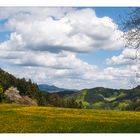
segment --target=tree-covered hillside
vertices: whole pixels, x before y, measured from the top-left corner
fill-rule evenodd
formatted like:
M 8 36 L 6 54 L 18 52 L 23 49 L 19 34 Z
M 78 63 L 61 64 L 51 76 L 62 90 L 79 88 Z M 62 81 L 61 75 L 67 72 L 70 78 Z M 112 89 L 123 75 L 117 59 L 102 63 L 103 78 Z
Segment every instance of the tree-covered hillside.
M 5 70 L 0 69 L 0 102 L 2 102 L 3 95 L 1 93 L 5 92 L 5 91 L 11 87 L 16 87 L 19 92 L 19 94 L 23 96 L 27 96 L 33 99 L 36 99 L 38 104 L 38 105 L 47 106 L 65 107 L 72 108 L 80 108 L 81 106 L 76 102 L 73 99 L 65 100 L 58 95 L 60 94 L 52 93 L 48 93 L 44 92 L 39 89 L 37 84 L 33 83 L 31 80 L 25 80 L 25 78 L 19 79 L 12 75 L 7 72 L 3 71 Z
M 28 80 L 25 80 L 25 78 L 20 79 L 15 77 L 7 72 L 3 71 L 5 70 L 0 69 L 0 84 L 3 89 L 3 91 L 4 91 L 11 87 L 15 87 L 20 91 L 20 95 L 24 95 L 24 96 L 26 95 L 30 97 L 31 98 L 36 99 L 39 105 L 41 105 L 43 102 L 42 94 L 38 88 L 39 87 L 30 80 L 26 81 Z
M 129 90 L 119 89 L 112 89 L 100 87 L 89 89 L 84 89 L 72 95 L 65 97 L 67 99 L 73 98 L 74 99 L 78 102 L 82 102 L 84 108 L 104 109 L 122 110 L 140 110 L 140 86 L 136 86 L 138 87 Z
M 51 93 L 47 93 L 39 90 L 38 86 L 30 80 L 25 80 L 25 78 L 20 79 L 15 77 L 12 75 L 0 69 L 0 98 L 0 102 L 2 102 L 3 95 L 1 93 L 3 93 L 8 89 L 11 87 L 16 87 L 18 91 L 19 89 L 19 94 L 22 96 L 27 96 L 33 99 L 37 100 L 38 105 L 49 106 L 63 107 L 74 108 L 85 108 L 102 109 L 123 110 L 136 110 L 136 111 L 140 110 L 140 85 L 135 88 L 129 90 L 119 89 L 112 89 L 100 87 L 89 89 L 84 89 L 75 93 L 72 91 L 67 92 Z

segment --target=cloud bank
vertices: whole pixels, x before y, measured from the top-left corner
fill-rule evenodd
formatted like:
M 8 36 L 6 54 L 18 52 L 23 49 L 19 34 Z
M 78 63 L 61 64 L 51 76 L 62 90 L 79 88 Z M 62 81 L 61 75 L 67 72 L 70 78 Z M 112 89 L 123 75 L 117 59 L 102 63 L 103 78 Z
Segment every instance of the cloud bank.
M 122 80 L 121 86 L 125 88 L 128 83 L 128 79 L 134 76 L 132 70 L 123 68 L 119 69 L 112 66 L 102 69 L 98 65 L 89 64 L 77 57 L 77 53 L 88 53 L 92 51 L 101 50 L 117 50 L 123 48 L 124 44 L 120 38 L 123 32 L 118 29 L 118 27 L 111 18 L 107 17 L 97 17 L 95 10 L 91 8 L 32 8 L 0 8 L 0 21 L 1 26 L 0 30 L 1 32 L 5 31 L 9 32 L 9 38 L 0 43 L 0 51 L 1 67 L 5 68 L 8 71 L 19 77 L 23 77 L 30 78 L 35 82 L 40 83 L 47 83 L 54 84 L 61 87 L 72 88 L 81 88 L 97 86 L 119 87 L 120 85 L 117 81 Z M 112 58 L 108 58 L 107 61 L 108 65 L 129 63 L 127 59 L 127 55 L 131 55 L 132 58 L 134 56 L 128 52 L 126 52 L 130 50 L 124 50 L 120 56 L 113 56 Z M 2 64 L 5 63 L 6 65 Z

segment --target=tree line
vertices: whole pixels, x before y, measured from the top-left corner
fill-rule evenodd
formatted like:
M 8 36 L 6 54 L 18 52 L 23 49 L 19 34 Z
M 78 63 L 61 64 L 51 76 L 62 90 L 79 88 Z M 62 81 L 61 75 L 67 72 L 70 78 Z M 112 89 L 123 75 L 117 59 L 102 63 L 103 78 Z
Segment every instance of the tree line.
M 11 74 L 8 74 L 10 73 L 3 71 L 5 70 L 0 69 L 0 102 L 2 102 L 3 96 L 4 91 L 11 87 L 15 87 L 20 91 L 20 95 L 25 95 L 33 99 L 36 99 L 39 106 L 51 106 L 60 107 L 77 108 L 82 108 L 82 103 L 78 103 L 73 99 L 68 99 L 66 100 L 59 96 L 58 94 L 54 93 L 47 93 L 39 90 L 38 85 L 32 82 L 31 79 L 27 80 L 24 78 L 20 79 L 15 77 Z

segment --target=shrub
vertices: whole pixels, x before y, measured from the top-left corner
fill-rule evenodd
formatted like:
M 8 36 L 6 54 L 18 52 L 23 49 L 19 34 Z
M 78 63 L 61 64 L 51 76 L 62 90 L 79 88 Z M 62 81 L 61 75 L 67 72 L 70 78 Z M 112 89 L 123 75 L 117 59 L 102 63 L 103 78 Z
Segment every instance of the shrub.
M 129 105 L 130 104 L 126 103 L 122 102 L 124 103 L 119 103 L 118 107 L 120 111 L 121 110 L 126 110 L 127 107 L 128 109 Z
M 140 113 L 140 107 L 138 107 L 134 110 L 137 111 L 139 111 Z

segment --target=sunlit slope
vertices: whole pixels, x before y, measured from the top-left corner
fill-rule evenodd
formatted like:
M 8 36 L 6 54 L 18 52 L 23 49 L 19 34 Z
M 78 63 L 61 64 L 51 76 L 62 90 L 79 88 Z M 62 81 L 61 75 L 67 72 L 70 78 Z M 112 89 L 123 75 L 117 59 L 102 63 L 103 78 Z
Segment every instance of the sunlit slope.
M 5 104 L 1 104 L 0 107 L 0 132 L 17 132 L 21 133 L 28 132 L 42 133 L 53 132 L 140 132 L 140 112 L 136 112 L 116 111 L 107 111 L 76 109 L 57 108 L 51 107 L 30 107 L 19 105 Z
M 113 89 L 101 87 L 98 87 L 90 89 L 84 89 L 77 92 L 71 95 L 64 97 L 66 99 L 72 99 L 72 98 L 76 100 L 78 104 L 80 102 L 82 102 L 84 108 L 101 109 L 120 110 L 140 110 L 140 86 L 138 86 L 132 89 L 127 90 L 123 89 Z

